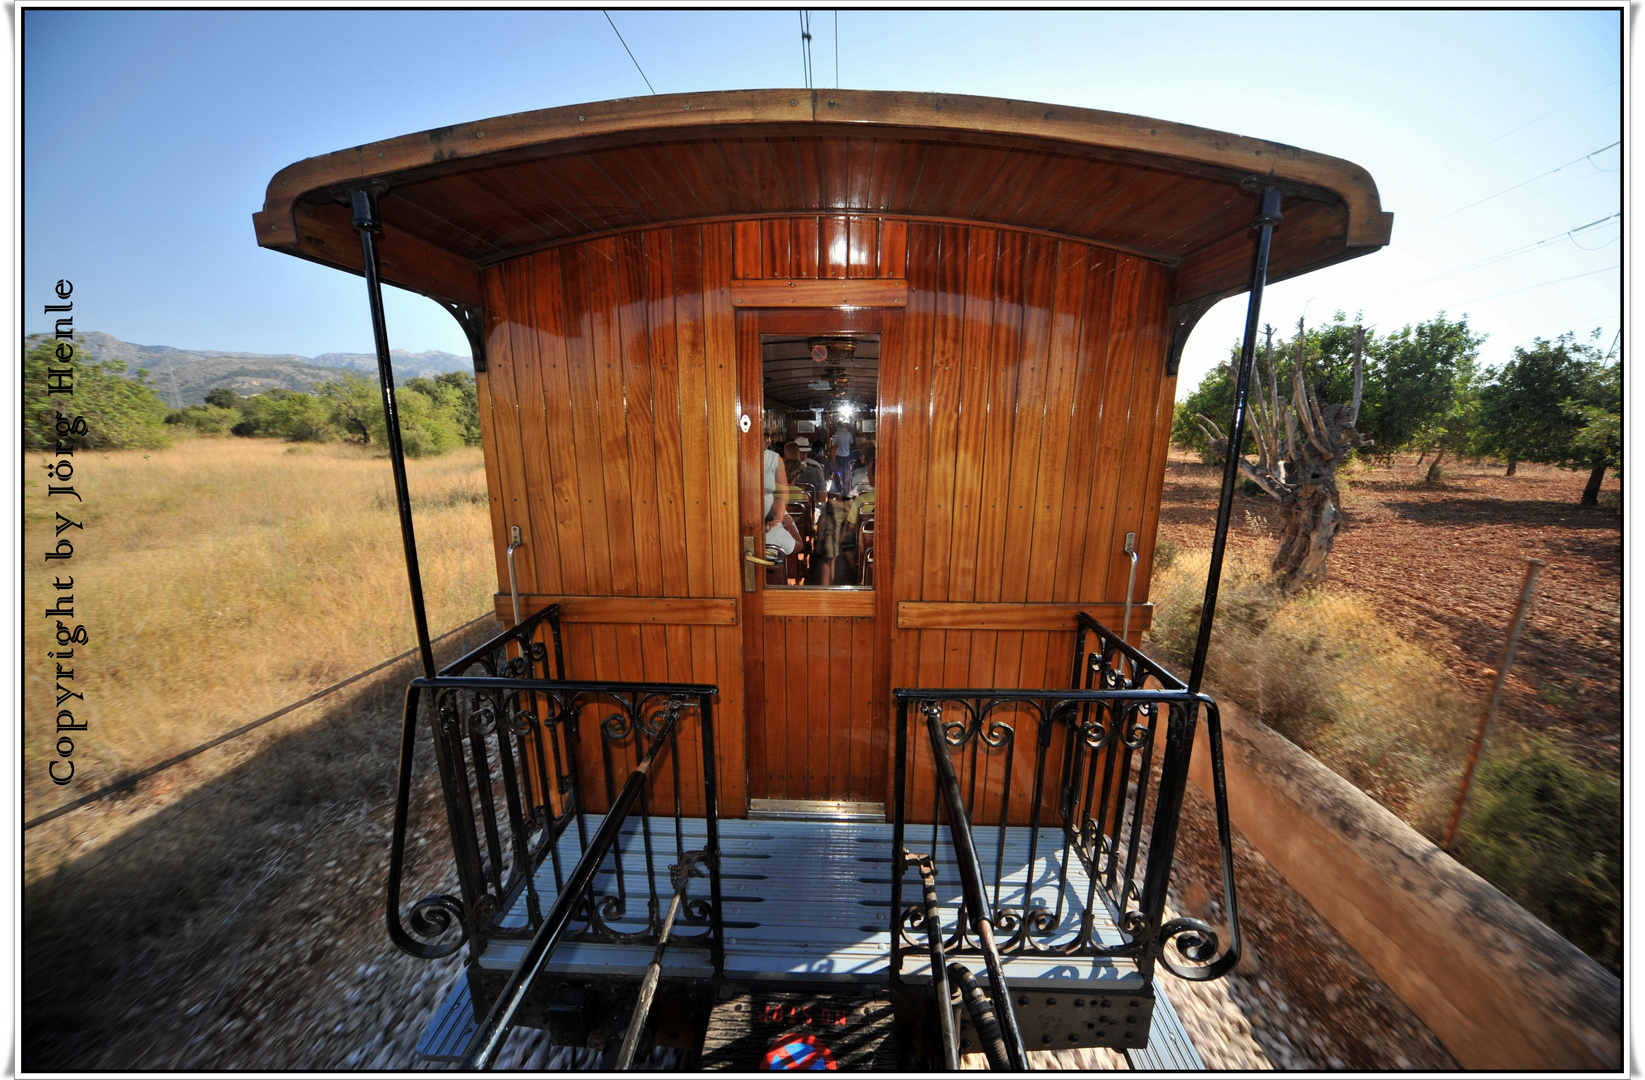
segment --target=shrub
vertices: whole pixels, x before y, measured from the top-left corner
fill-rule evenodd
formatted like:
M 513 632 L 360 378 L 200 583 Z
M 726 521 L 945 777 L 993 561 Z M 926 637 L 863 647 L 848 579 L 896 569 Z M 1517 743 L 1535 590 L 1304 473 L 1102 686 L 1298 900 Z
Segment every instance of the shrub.
M 1433 840 L 1439 840 L 1450 812 L 1474 704 L 1458 697 L 1440 662 L 1394 635 L 1365 602 L 1320 588 L 1290 598 L 1270 583 L 1257 555 L 1236 551 L 1226 560 L 1205 676 L 1215 690 L 1304 749 Z M 1469 811 L 1462 820 L 1457 858 L 1613 972 L 1621 972 L 1621 792 L 1618 778 L 1584 767 L 1549 742 L 1506 739 L 1512 748 L 1488 755 L 1475 782 Z M 1210 552 L 1200 549 L 1157 560 L 1150 594 L 1155 604 L 1152 640 L 1184 666 L 1192 660 Z
M 452 410 L 441 400 L 431 397 L 408 384 L 396 393 L 403 449 L 408 457 L 423 457 L 443 454 L 464 444 L 462 427 Z M 388 444 L 386 424 L 380 410 L 372 421 L 372 442 L 385 448 Z
M 151 449 L 169 445 L 171 436 L 164 423 L 169 411 L 149 383 L 146 369 L 127 377 L 124 362 L 117 360 L 102 362 L 86 360 L 75 341 L 73 358 L 65 362 L 55 358 L 57 342 L 46 338 L 25 353 L 23 368 L 23 444 L 25 449 L 56 449 L 56 414 L 85 417 L 85 433 L 64 439 L 82 449 Z M 47 368 L 60 369 L 72 367 L 72 394 L 54 395 L 47 392 Z
M 1235 551 L 1226 560 L 1205 677 L 1222 694 L 1320 759 L 1361 789 L 1432 836 L 1438 836 L 1444 799 L 1435 797 L 1454 771 L 1468 714 L 1437 660 L 1397 637 L 1365 602 L 1344 594 L 1315 590 L 1291 597 L 1272 584 L 1259 555 Z M 1169 568 L 1157 567 L 1150 594 L 1155 604 L 1153 639 L 1181 664 L 1190 662 L 1197 637 L 1209 551 L 1184 551 Z
M 201 434 L 227 434 L 242 418 L 242 412 L 238 409 L 205 404 L 174 411 L 166 417 L 166 424 L 185 427 Z
M 1505 749 L 1486 755 L 1472 790 L 1469 807 L 1459 826 L 1458 858 L 1611 971 L 1621 975 L 1622 847 L 1622 802 L 1620 779 L 1579 764 L 1560 748 L 1542 739 L 1511 740 Z

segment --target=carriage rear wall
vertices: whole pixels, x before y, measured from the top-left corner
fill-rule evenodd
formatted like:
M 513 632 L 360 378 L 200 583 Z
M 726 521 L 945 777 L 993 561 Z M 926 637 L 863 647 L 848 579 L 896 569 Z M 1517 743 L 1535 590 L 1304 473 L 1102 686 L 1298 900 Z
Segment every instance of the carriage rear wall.
M 523 531 L 516 567 L 525 615 L 561 598 L 617 598 L 564 606 L 567 666 L 581 678 L 715 683 L 721 810 L 735 817 L 782 778 L 830 774 L 853 777 L 863 801 L 887 801 L 890 686 L 1066 686 L 1077 609 L 1118 625 L 1129 568 L 1124 536 L 1136 532 L 1140 562 L 1132 638 L 1147 624 L 1146 594 L 1176 379 L 1164 374 L 1171 272 L 1152 260 L 1026 230 L 864 215 L 816 215 L 677 225 L 558 245 L 483 270 L 487 368 L 478 378 L 502 617 L 510 615 L 506 553 L 511 525 Z M 879 460 L 885 589 L 839 601 L 837 614 L 782 617 L 782 593 L 761 591 L 769 630 L 760 653 L 744 656 L 740 535 L 747 532 L 738 468 L 743 432 L 737 329 L 733 282 L 755 279 L 882 279 L 907 281 L 907 305 L 881 309 Z M 771 709 L 795 702 L 782 746 L 745 721 L 745 686 L 763 687 Z M 848 661 L 817 669 L 814 642 L 844 635 L 854 642 Z M 1012 798 L 1026 814 L 1027 791 Z

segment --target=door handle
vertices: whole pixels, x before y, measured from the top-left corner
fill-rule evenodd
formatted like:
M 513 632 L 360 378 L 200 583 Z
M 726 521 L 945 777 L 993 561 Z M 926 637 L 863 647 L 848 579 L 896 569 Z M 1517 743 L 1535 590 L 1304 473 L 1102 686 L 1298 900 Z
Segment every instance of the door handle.
M 743 569 L 744 574 L 743 583 L 745 593 L 757 592 L 759 575 L 756 566 L 769 566 L 775 564 L 766 561 L 762 556 L 757 537 L 750 535 L 742 537 L 744 562 Z

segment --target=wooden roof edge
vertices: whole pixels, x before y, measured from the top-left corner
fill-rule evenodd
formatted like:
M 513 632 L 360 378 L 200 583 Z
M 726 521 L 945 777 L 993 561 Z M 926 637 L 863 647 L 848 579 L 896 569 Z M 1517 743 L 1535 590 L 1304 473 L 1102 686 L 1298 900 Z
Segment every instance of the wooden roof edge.
M 298 243 L 293 208 L 305 196 L 371 177 L 391 178 L 395 173 L 560 142 L 613 134 L 674 131 L 683 135 L 712 126 L 783 123 L 854 124 L 1001 135 L 1150 155 L 1235 171 L 1335 193 L 1349 209 L 1347 247 L 1372 249 L 1387 244 L 1392 215 L 1382 212 L 1379 193 L 1368 171 L 1351 162 L 1279 143 L 1151 118 L 1068 106 L 964 95 L 901 91 L 768 89 L 657 95 L 547 108 L 426 130 L 298 161 L 277 172 L 268 184 L 263 210 L 253 214 L 259 245 L 291 251 Z

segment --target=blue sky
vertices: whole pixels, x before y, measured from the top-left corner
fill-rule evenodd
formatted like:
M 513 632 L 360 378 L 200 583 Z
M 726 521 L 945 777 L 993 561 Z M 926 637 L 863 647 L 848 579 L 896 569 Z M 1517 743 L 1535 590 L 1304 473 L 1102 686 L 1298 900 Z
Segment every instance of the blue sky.
M 1144 114 L 1303 146 L 1365 165 L 1397 219 L 1388 250 L 1269 289 L 1264 317 L 1284 329 L 1346 309 L 1382 332 L 1446 311 L 1490 335 L 1482 357 L 1495 364 L 1533 337 L 1599 328 L 1606 348 L 1621 320 L 1621 208 L 1623 12 L 1615 9 L 1584 11 L 841 11 L 838 15 L 839 86 L 983 94 Z M 422 129 L 530 109 L 648 93 L 646 85 L 601 11 L 82 11 L 34 8 L 23 11 L 24 331 L 41 330 L 50 287 L 60 276 L 74 279 L 77 325 L 143 344 L 263 352 L 371 351 L 371 335 L 360 279 L 256 247 L 250 220 L 274 171 L 300 158 Z M 804 85 L 797 11 L 610 10 L 657 92 Z M 428 301 L 402 293 L 389 299 L 390 339 L 395 348 L 467 351 L 455 321 Z M 1214 308 L 1188 343 L 1180 388 L 1189 390 L 1238 336 L 1245 311 L 1243 297 Z M 835 11 L 813 11 L 815 83 L 835 84 Z

